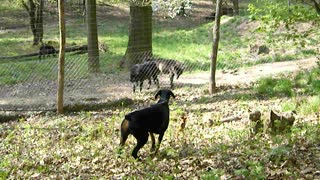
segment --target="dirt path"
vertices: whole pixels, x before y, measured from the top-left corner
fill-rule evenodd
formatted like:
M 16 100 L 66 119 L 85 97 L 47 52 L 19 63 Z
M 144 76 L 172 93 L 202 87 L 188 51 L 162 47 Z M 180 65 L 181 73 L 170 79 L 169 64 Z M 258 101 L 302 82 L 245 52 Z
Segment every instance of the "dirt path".
M 231 86 L 243 84 L 249 84 L 253 82 L 262 77 L 273 76 L 278 75 L 282 73 L 293 73 L 305 70 L 308 70 L 317 65 L 317 58 L 310 58 L 308 59 L 291 61 L 270 63 L 262 64 L 254 66 L 247 68 L 242 68 L 235 71 L 231 71 L 227 72 L 223 71 L 217 71 L 216 76 L 217 85 L 219 86 L 222 85 Z M 208 73 L 200 73 L 196 74 L 181 77 L 181 78 L 178 82 L 183 84 L 187 83 L 194 84 L 203 84 L 208 83 L 209 75 Z
M 133 99 L 132 86 L 128 79 L 128 73 L 123 73 L 120 75 L 106 75 L 104 74 L 86 79 L 79 80 L 71 82 L 71 81 L 66 82 L 65 88 L 65 105 L 80 104 L 95 104 L 107 102 L 127 97 Z M 4 87 L 0 89 L 0 109 L 5 110 L 9 109 L 16 110 L 40 110 L 55 109 L 56 97 L 56 85 L 55 81 L 49 82 L 39 83 L 31 83 L 19 84 L 8 87 Z M 295 73 L 303 70 L 307 70 L 318 65 L 316 64 L 317 58 L 308 58 L 310 59 L 262 64 L 246 68 L 242 68 L 238 70 L 227 72 L 219 70 L 216 75 L 217 86 L 232 86 L 249 84 L 262 77 L 278 75 L 282 73 Z M 175 81 L 177 88 L 185 86 L 190 86 L 195 88 L 199 85 L 203 85 L 209 82 L 209 72 L 204 72 L 202 73 L 190 74 L 184 73 L 179 79 Z M 167 75 L 160 77 L 161 88 L 169 87 L 169 79 Z M 154 84 L 149 91 L 144 88 L 143 92 L 153 92 L 155 89 Z

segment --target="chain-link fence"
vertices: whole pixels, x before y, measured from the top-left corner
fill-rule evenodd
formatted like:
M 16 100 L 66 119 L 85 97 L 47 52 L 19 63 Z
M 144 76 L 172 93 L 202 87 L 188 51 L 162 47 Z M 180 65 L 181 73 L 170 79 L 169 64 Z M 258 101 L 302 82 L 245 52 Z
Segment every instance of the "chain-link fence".
M 142 92 L 154 91 L 159 88 L 180 88 L 187 87 L 195 88 L 201 85 L 206 85 L 209 81 L 209 76 L 212 36 L 212 29 L 214 14 L 212 1 L 205 0 L 186 5 L 182 12 L 176 13 L 174 19 L 172 13 L 178 9 L 162 9 L 153 4 L 152 33 L 152 45 L 153 57 L 138 55 L 141 63 L 128 69 L 123 65 L 128 44 L 129 25 L 130 19 L 129 9 L 123 5 L 111 5 L 104 3 L 98 3 L 97 8 L 100 61 L 100 73 L 90 74 L 88 70 L 88 60 L 86 48 L 87 36 L 87 26 L 85 16 L 85 5 L 83 0 L 66 2 L 67 53 L 65 60 L 65 88 L 64 99 L 65 105 L 102 103 L 132 96 L 134 83 L 136 94 L 140 91 L 141 82 L 143 81 Z M 3 24 L 0 31 L 1 40 L 0 65 L 0 110 L 5 111 L 52 110 L 56 108 L 57 77 L 58 71 L 58 53 L 52 53 L 52 47 L 57 51 L 59 47 L 59 34 L 57 4 L 44 0 L 43 19 L 43 42 L 51 47 L 44 50 L 43 56 L 39 57 L 39 50 L 41 53 L 41 44 L 34 46 L 34 35 L 30 29 L 30 18 L 28 12 L 22 7 L 9 8 L 1 13 Z M 240 26 L 254 29 L 256 25 L 246 26 L 247 21 L 242 22 L 226 16 L 221 22 L 225 25 L 235 26 L 230 30 L 221 28 L 221 49 L 217 66 L 221 69 L 232 69 L 240 67 L 244 64 L 254 64 L 258 56 L 252 54 L 241 38 L 246 33 L 240 32 L 246 30 Z M 231 16 L 234 12 L 228 6 L 222 14 Z M 248 13 L 245 8 L 239 10 L 240 16 Z M 221 74 L 217 80 L 232 81 L 232 77 L 224 80 Z M 256 39 L 245 39 L 249 44 L 255 43 Z M 150 90 L 147 90 L 149 79 L 151 83 Z

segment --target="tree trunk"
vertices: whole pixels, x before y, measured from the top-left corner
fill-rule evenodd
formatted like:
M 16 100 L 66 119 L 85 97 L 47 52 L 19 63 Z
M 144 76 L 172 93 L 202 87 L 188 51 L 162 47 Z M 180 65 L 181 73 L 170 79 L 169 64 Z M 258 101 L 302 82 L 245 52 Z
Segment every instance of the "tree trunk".
M 234 13 L 235 15 L 239 15 L 239 0 L 233 0 L 233 5 Z
M 125 63 L 127 67 L 131 67 L 134 64 L 141 62 L 145 56 L 152 56 L 152 7 L 150 6 L 130 6 L 130 20 L 129 35 L 129 39 L 127 48 L 125 56 Z
M 88 58 L 89 72 L 94 73 L 98 73 L 100 70 L 99 58 L 98 39 L 97 25 L 96 12 L 96 0 L 87 0 L 86 6 L 87 8 L 87 17 L 88 37 Z
M 320 16 L 320 3 L 315 0 L 313 0 L 314 6 L 316 10 L 316 11 Z
M 213 30 L 213 40 L 212 51 L 211 60 L 210 73 L 209 90 L 210 94 L 212 94 L 216 92 L 216 82 L 215 78 L 216 72 L 216 65 L 217 59 L 218 49 L 220 34 L 220 26 L 221 12 L 222 0 L 217 0 L 216 9 L 215 24 Z
M 38 42 L 36 43 L 41 43 L 43 40 L 43 12 L 44 4 L 43 0 L 40 0 L 37 10 L 36 23 L 37 34 L 36 34 Z
M 82 6 L 81 4 L 82 10 L 82 16 L 84 16 L 85 18 L 86 14 L 86 0 L 82 0 Z
M 59 56 L 58 69 L 59 67 L 58 74 L 58 81 L 57 100 L 57 112 L 60 114 L 64 113 L 63 112 L 63 104 L 64 85 L 64 70 L 65 52 L 66 34 L 65 25 L 65 21 L 64 4 L 64 0 L 59 0 L 59 20 L 60 40 L 60 45 Z
M 33 34 L 33 45 L 36 45 L 42 42 L 43 36 L 43 9 L 44 5 L 43 0 L 28 0 L 28 5 L 25 1 L 21 1 L 22 3 L 22 4 L 27 11 L 29 15 L 30 19 L 30 24 L 31 30 Z

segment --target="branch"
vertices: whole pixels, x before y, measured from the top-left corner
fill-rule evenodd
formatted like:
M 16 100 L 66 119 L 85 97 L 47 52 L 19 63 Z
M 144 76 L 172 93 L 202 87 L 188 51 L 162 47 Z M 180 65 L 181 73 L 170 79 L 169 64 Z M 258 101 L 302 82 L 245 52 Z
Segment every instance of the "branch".
M 26 60 L 22 58 L 24 58 L 36 56 L 40 55 L 39 54 L 37 51 L 36 53 L 32 53 L 23 55 L 8 57 L 0 57 L 0 62 L 11 60 L 20 61 L 26 61 Z M 83 52 L 87 52 L 87 45 L 81 45 L 83 46 L 78 46 L 66 48 L 65 52 L 73 52 L 78 51 Z M 58 54 L 59 51 L 60 50 L 56 50 Z
M 238 116 L 234 116 L 236 117 L 231 117 L 225 118 L 219 121 L 222 123 L 236 121 L 243 119 L 242 118 Z
M 22 5 L 28 12 L 29 13 L 30 13 L 30 9 L 29 8 L 25 2 L 24 0 L 20 0 L 22 4 Z

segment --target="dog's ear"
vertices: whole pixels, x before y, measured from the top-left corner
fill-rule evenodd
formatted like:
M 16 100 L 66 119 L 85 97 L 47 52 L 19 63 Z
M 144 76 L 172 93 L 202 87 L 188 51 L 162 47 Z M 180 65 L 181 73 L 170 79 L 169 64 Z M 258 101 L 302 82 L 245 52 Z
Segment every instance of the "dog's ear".
M 170 96 L 174 98 L 175 98 L 175 96 L 171 90 L 170 92 Z
M 158 99 L 158 95 L 159 97 L 161 93 L 161 90 L 160 90 L 156 93 L 155 98 L 156 99 Z

